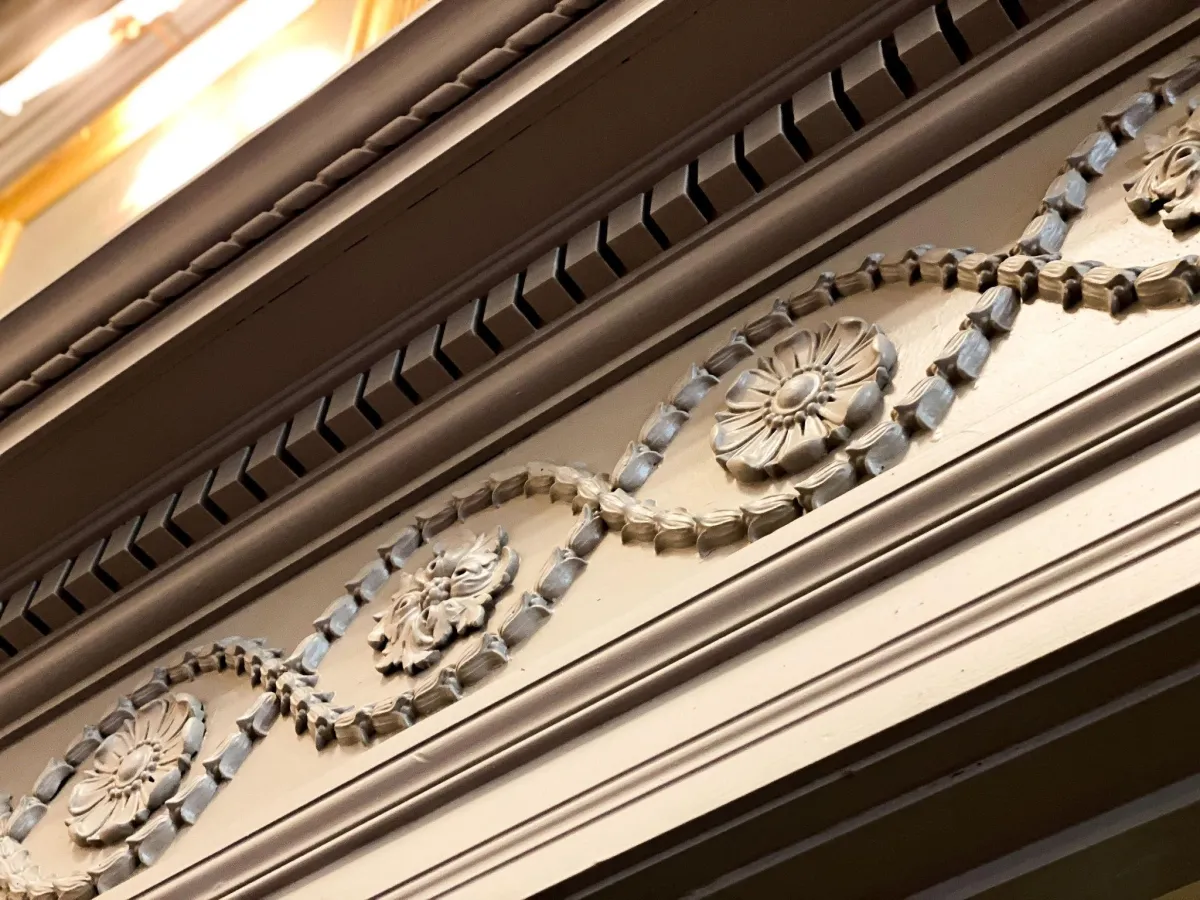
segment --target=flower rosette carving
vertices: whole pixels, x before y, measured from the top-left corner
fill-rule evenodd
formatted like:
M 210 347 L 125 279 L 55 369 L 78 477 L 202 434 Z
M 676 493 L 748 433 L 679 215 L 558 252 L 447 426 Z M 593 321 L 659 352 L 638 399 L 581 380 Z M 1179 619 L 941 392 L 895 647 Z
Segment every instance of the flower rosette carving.
M 87 846 L 109 845 L 128 837 L 176 792 L 204 738 L 204 713 L 199 701 L 188 695 L 166 694 L 145 705 L 97 748 L 89 771 L 74 788 L 68 802 L 68 832 L 77 843 Z
M 375 667 L 385 675 L 401 671 L 412 676 L 436 664 L 441 659 L 441 651 L 458 637 L 482 627 L 499 596 L 510 587 L 519 567 L 519 554 L 508 545 L 508 536 L 501 527 L 489 534 L 477 537 L 454 548 L 439 550 L 428 564 L 414 575 L 401 571 L 402 584 L 386 610 L 376 615 L 377 625 L 368 636 L 368 643 L 379 652 Z
M 1197 183 L 1200 178 L 1200 110 L 1196 110 L 1182 126 L 1170 129 L 1164 139 L 1147 138 L 1148 152 L 1143 160 L 1145 167 L 1136 178 L 1126 183 L 1126 203 L 1137 216 L 1144 217 L 1161 210 L 1161 222 L 1172 231 L 1184 230 L 1200 222 L 1200 196 L 1197 192 Z
M 892 380 L 897 360 L 896 348 L 878 327 L 856 318 L 844 318 L 815 332 L 801 329 L 775 347 L 772 356 L 759 359 L 756 367 L 742 373 L 726 393 L 726 410 L 718 411 L 710 442 L 719 462 L 739 481 L 748 482 L 803 472 L 849 439 L 855 429 L 867 423 L 883 404 L 882 391 Z

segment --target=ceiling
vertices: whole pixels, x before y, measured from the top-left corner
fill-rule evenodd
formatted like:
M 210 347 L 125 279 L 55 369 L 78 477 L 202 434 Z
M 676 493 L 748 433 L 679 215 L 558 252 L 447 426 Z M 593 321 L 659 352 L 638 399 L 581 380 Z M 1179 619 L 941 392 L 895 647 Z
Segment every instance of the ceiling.
M 0 115 L 0 188 L 7 185 L 110 107 L 184 44 L 199 35 L 234 6 L 239 0 L 188 0 L 170 16 L 170 44 L 148 29 L 141 37 L 117 48 L 87 73 L 52 90 L 28 103 L 20 115 L 12 119 Z M 75 24 L 106 11 L 116 0 L 0 0 L 0 81 L 6 80 L 30 62 L 37 54 Z
M 4 81 L 29 62 L 59 35 L 74 25 L 104 11 L 115 4 L 115 0 L 0 0 L 0 81 Z

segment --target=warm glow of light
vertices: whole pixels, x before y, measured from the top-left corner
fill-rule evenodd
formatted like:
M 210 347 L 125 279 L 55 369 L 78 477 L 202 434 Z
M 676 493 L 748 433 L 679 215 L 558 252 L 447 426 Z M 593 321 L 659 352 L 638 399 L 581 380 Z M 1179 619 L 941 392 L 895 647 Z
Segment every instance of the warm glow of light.
M 185 105 L 269 38 L 314 5 L 315 0 L 247 0 L 176 54 L 132 92 L 122 105 L 122 127 L 135 138 L 147 133 Z
M 230 101 L 229 112 L 245 135 L 265 125 L 309 95 L 340 67 L 343 61 L 341 55 L 328 48 L 316 46 L 302 46 L 271 56 L 254 66 L 241 78 Z
M 125 208 L 134 211 L 144 210 L 187 182 L 190 178 L 217 160 L 237 143 L 239 136 L 231 125 L 215 116 L 196 114 L 181 117 L 152 148 L 140 163 L 134 180 L 123 199 Z
M 122 41 L 136 37 L 142 28 L 160 17 L 178 9 L 184 0 L 123 0 L 101 15 L 79 24 L 61 36 L 27 66 L 0 86 L 0 113 L 15 117 L 29 101 L 94 66 Z
M 342 57 L 331 49 L 317 46 L 299 46 L 267 56 L 236 76 L 231 85 L 216 87 L 212 96 L 204 98 L 204 111 L 194 110 L 183 114 L 169 124 L 164 134 L 140 163 L 133 182 L 124 199 L 124 208 L 138 213 L 154 204 L 198 174 L 235 146 L 237 142 L 272 120 L 308 95 L 342 64 Z

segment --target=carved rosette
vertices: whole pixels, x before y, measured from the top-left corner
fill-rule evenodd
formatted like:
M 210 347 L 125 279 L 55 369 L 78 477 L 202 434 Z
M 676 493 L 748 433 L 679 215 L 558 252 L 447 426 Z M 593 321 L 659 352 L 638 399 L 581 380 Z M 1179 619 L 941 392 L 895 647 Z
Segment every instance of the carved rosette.
M 376 668 L 385 674 L 401 671 L 413 675 L 437 663 L 443 649 L 459 636 L 481 628 L 496 600 L 511 584 L 519 567 L 519 555 L 508 544 L 508 536 L 502 528 L 448 550 L 439 550 L 431 561 L 415 575 L 399 572 L 402 584 L 385 611 L 376 615 L 377 625 L 367 640 L 379 653 Z
M 1197 181 L 1200 177 L 1200 110 L 1196 110 L 1181 127 L 1169 130 L 1165 140 L 1154 141 L 1147 139 L 1148 153 L 1145 159 L 1145 168 L 1136 178 L 1126 184 L 1126 201 L 1130 209 L 1141 218 L 1162 210 L 1161 221 L 1171 231 L 1181 231 L 1200 223 L 1200 197 L 1197 193 Z
M 710 442 L 719 462 L 739 481 L 753 481 L 799 473 L 809 468 L 850 438 L 853 430 L 867 423 L 883 404 L 882 389 L 890 383 L 898 357 L 892 343 L 878 327 L 856 318 L 843 318 L 816 331 L 800 330 L 775 347 L 773 354 L 739 376 L 726 395 L 726 409 L 717 414 Z
M 83 845 L 99 846 L 113 844 L 129 836 L 175 793 L 204 737 L 204 713 L 199 701 L 188 695 L 165 694 L 147 704 L 105 740 L 96 751 L 91 769 L 75 787 L 68 801 L 68 830 L 74 840 Z

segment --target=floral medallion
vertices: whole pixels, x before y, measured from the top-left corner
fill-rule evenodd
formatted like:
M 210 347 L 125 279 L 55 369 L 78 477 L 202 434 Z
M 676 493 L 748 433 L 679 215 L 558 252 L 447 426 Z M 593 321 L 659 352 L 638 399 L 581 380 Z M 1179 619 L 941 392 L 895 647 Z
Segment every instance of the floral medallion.
M 146 704 L 97 748 L 91 769 L 74 788 L 68 803 L 68 830 L 74 840 L 83 845 L 107 845 L 128 837 L 157 809 L 174 795 L 200 746 L 205 733 L 203 709 L 199 701 L 188 695 L 166 694 Z
M 402 583 L 386 610 L 376 615 L 377 624 L 367 640 L 380 654 L 375 667 L 385 675 L 400 671 L 413 675 L 435 664 L 441 658 L 441 651 L 458 636 L 482 628 L 495 601 L 511 584 L 519 568 L 519 555 L 508 544 L 508 536 L 501 527 L 493 532 L 453 548 L 439 550 L 431 561 L 415 575 L 399 572 Z
M 1148 153 L 1144 159 L 1145 168 L 1135 179 L 1125 184 L 1127 205 L 1138 217 L 1145 217 L 1161 210 L 1161 222 L 1171 231 L 1181 231 L 1200 223 L 1200 196 L 1196 193 L 1197 181 L 1200 177 L 1200 109 L 1192 112 L 1188 119 L 1181 127 L 1170 129 L 1165 139 L 1147 138 Z
M 843 318 L 817 332 L 800 330 L 775 347 L 773 354 L 739 376 L 726 394 L 726 410 L 718 411 L 710 442 L 719 462 L 739 481 L 754 481 L 803 472 L 850 438 L 853 430 L 867 423 L 883 404 L 882 389 L 890 383 L 898 357 L 894 346 L 878 327 L 856 318 Z

